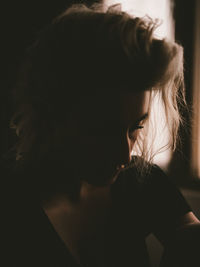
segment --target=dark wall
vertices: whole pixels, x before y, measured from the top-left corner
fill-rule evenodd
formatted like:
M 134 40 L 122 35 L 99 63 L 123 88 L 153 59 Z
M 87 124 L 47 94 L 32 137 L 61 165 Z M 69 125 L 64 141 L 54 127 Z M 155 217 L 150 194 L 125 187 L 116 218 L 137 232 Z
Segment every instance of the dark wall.
M 192 106 L 192 85 L 193 67 L 194 45 L 194 36 L 195 14 L 195 0 L 189 0 L 191 1 L 183 0 L 175 0 L 174 10 L 175 28 L 175 36 L 177 41 L 183 45 L 184 51 L 184 69 L 186 93 L 186 98 L 190 111 Z M 188 185 L 192 183 L 191 171 L 190 170 L 191 148 L 191 117 L 186 113 L 184 113 L 185 125 L 181 128 L 180 132 L 181 138 L 181 146 L 179 146 L 179 149 L 174 155 L 171 166 L 171 173 L 179 184 Z

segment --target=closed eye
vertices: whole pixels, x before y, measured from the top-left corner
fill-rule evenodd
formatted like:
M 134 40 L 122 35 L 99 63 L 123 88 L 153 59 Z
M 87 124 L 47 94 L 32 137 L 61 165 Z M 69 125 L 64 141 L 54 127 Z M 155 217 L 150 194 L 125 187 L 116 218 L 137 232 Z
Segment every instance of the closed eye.
M 129 129 L 129 132 L 132 132 L 138 129 L 141 129 L 145 127 L 141 125 L 137 125 Z
M 129 129 L 128 134 L 129 138 L 131 139 L 135 139 L 135 138 L 134 134 L 136 130 L 142 129 L 145 127 L 141 125 L 137 125 Z
M 130 139 L 135 139 L 135 137 L 133 135 L 137 129 L 138 130 L 144 128 L 144 126 L 140 124 L 143 124 L 146 120 L 148 117 L 148 113 L 146 113 L 143 115 L 137 120 L 136 121 L 133 125 L 130 126 L 128 130 L 128 134 Z

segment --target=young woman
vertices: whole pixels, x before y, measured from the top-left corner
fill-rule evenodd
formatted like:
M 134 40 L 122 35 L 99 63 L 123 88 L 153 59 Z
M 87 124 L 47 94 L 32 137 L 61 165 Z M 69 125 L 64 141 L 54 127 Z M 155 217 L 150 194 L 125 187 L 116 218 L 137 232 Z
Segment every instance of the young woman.
M 11 222 L 11 231 L 12 255 L 9 266 L 93 266 L 97 267 L 138 266 L 149 266 L 148 256 L 145 244 L 145 237 L 153 232 L 169 252 L 163 262 L 167 266 L 178 266 L 188 261 L 189 256 L 182 261 L 181 253 L 189 249 L 182 245 L 186 239 L 179 229 L 191 224 L 199 225 L 199 222 L 180 193 L 158 166 L 152 165 L 152 151 L 148 141 L 156 129 L 156 121 L 149 121 L 152 100 L 155 94 L 159 94 L 165 110 L 166 119 L 170 134 L 169 146 L 175 149 L 178 129 L 181 119 L 178 106 L 184 106 L 183 67 L 183 52 L 181 46 L 173 42 L 157 39 L 154 35 L 155 23 L 148 18 L 132 17 L 111 6 L 106 12 L 100 5 L 89 8 L 83 5 L 75 5 L 68 9 L 38 34 L 37 40 L 28 50 L 15 91 L 16 111 L 12 120 L 12 125 L 20 139 L 16 146 L 16 166 L 12 194 L 14 200 L 11 209 L 16 219 Z M 136 156 L 132 157 L 132 150 Z M 179 245 L 178 250 L 174 244 Z

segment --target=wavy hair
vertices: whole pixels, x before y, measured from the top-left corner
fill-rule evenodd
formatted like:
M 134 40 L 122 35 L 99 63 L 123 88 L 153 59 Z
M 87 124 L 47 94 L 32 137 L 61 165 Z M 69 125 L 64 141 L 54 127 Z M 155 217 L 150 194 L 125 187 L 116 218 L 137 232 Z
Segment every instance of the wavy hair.
M 178 137 L 179 124 L 183 122 L 180 110 L 185 104 L 183 74 L 183 48 L 178 44 L 169 40 L 156 38 L 154 32 L 158 24 L 148 17 L 141 18 L 132 16 L 120 10 L 120 5 L 112 5 L 106 11 L 104 5 L 96 4 L 89 7 L 77 4 L 70 7 L 39 33 L 36 41 L 27 51 L 14 92 L 16 103 L 16 111 L 11 121 L 11 127 L 15 129 L 20 141 L 16 144 L 16 159 L 18 163 L 23 163 L 41 158 L 50 151 L 57 141 L 52 141 L 56 131 L 66 119 L 66 115 L 74 103 L 89 93 L 108 88 L 113 92 L 124 89 L 134 91 L 151 91 L 152 102 L 155 94 L 159 94 L 166 116 L 166 126 L 169 130 L 170 136 L 168 146 L 175 150 Z M 156 128 L 155 121 L 148 121 L 145 129 L 141 131 L 134 148 L 136 154 L 143 159 L 139 165 L 141 170 L 145 169 L 146 163 L 150 163 L 153 157 L 152 142 L 155 136 Z

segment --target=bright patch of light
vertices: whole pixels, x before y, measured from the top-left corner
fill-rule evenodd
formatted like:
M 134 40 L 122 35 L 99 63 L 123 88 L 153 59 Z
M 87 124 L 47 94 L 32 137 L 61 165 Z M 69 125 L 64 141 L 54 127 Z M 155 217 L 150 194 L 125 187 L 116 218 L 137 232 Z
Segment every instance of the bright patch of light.
M 108 6 L 119 3 L 121 4 L 121 9 L 132 15 L 140 17 L 148 16 L 154 19 L 158 19 L 161 24 L 156 30 L 155 35 L 159 38 L 163 38 L 174 39 L 174 26 L 172 17 L 171 12 L 171 0 L 104 0 L 104 5 Z M 156 116 L 157 125 L 156 125 L 158 133 L 156 138 L 154 142 L 154 151 L 159 151 L 160 148 L 165 146 L 168 142 L 169 138 L 169 134 L 168 130 L 164 126 L 165 122 L 163 120 L 164 116 L 165 117 L 163 108 L 159 101 L 155 97 L 155 101 L 152 114 L 152 120 Z M 154 158 L 154 162 L 158 164 L 165 169 L 168 165 L 170 161 L 172 152 L 169 149 L 156 154 Z
M 159 19 L 162 23 L 156 31 L 156 35 L 157 35 L 162 38 L 163 37 L 173 38 L 174 34 L 173 23 L 171 12 L 171 8 L 170 1 L 168 0 L 104 0 L 104 4 L 107 6 L 114 4 L 120 3 L 122 7 L 122 10 L 127 12 L 132 15 L 141 17 L 146 16 L 146 15 L 151 17 L 152 18 Z

